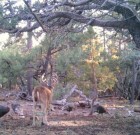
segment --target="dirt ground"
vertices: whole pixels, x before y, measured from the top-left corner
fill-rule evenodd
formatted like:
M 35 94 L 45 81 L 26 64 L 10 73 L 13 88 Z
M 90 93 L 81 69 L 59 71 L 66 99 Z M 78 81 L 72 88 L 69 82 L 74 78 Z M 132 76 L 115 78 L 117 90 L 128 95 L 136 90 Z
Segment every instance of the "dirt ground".
M 127 101 L 114 99 L 99 99 L 101 104 L 105 106 L 108 110 L 109 114 L 100 115 L 96 113 L 95 113 L 91 116 L 88 115 L 89 111 L 89 108 L 77 108 L 74 110 L 70 112 L 64 111 L 66 112 L 59 110 L 61 109 L 55 109 L 55 111 L 51 112 L 49 116 L 48 117 L 49 124 L 48 126 L 44 125 L 40 127 L 41 126 L 32 126 L 32 120 L 30 116 L 32 116 L 31 112 L 32 108 L 31 106 L 32 102 L 24 101 L 17 101 L 20 105 L 25 107 L 26 113 L 29 112 L 31 113 L 24 118 L 18 117 L 11 109 L 10 112 L 0 119 L 0 135 L 140 135 L 140 113 L 136 113 L 132 111 L 132 115 L 129 115 L 128 111 L 133 109 L 133 107 L 128 104 Z M 6 104 L 7 100 L 5 101 L 0 101 L 1 104 Z M 139 106 L 139 102 L 138 101 L 135 105 L 135 106 Z

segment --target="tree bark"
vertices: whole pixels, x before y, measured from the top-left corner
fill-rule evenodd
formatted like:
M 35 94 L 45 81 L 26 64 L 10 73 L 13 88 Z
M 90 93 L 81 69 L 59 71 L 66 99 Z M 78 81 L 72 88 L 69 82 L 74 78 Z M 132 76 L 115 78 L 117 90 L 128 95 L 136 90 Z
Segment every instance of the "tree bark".
M 133 77 L 132 84 L 131 93 L 130 104 L 134 104 L 134 98 L 135 92 L 136 80 L 136 75 L 137 77 L 136 73 L 137 75 L 136 71 L 136 67 L 135 63 L 136 65 L 136 60 L 133 60 L 133 66 L 132 71 L 133 75 L 132 79 Z
M 136 45 L 137 46 L 135 47 L 140 49 L 140 27 L 139 27 L 135 29 L 132 29 L 134 28 L 129 29 L 129 31 L 132 37 L 133 37 L 133 41 L 134 41 Z
M 94 103 L 96 100 L 98 96 L 97 85 L 97 80 L 95 71 L 95 67 L 93 63 L 92 64 L 92 81 L 91 79 L 92 85 L 92 96 L 91 109 L 89 115 L 92 115 L 93 113 L 93 109 Z
M 30 96 L 32 95 L 33 85 L 33 74 L 31 64 L 29 63 L 27 68 L 28 68 L 26 73 L 27 73 L 26 77 L 27 75 L 27 89 Z
M 134 110 L 134 112 L 139 112 L 140 114 L 140 108 L 136 107 L 138 108 L 135 107 Z

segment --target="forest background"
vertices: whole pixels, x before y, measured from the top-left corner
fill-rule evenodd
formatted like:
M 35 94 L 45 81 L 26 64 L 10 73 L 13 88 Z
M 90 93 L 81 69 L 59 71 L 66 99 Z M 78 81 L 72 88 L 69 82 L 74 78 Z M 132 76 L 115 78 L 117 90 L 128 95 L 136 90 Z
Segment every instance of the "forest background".
M 72 85 L 76 84 L 80 90 L 84 91 L 85 95 L 90 95 L 91 91 L 98 91 L 101 96 L 103 92 L 108 91 L 113 95 L 129 99 L 132 104 L 135 99 L 139 99 L 140 91 L 139 83 L 140 79 L 139 68 L 139 59 L 140 55 L 139 50 L 139 40 L 138 36 L 139 26 L 139 13 L 140 5 L 139 1 L 131 0 L 127 2 L 123 0 L 113 1 L 109 1 L 101 0 L 97 2 L 85 0 L 72 2 L 73 1 L 35 1 L 33 2 L 29 0 L 27 1 L 24 0 L 19 2 L 10 0 L 7 1 L 1 0 L 0 9 L 0 29 L 1 33 L 9 33 L 7 34 L 2 34 L 1 39 L 7 37 L 6 41 L 1 40 L 0 66 L 1 64 L 0 73 L 0 82 L 2 88 L 11 90 L 16 88 L 30 95 L 34 86 L 39 83 L 37 82 L 44 73 L 46 77 L 51 74 L 51 70 L 58 73 L 59 83 L 54 94 L 56 99 L 61 98 L 64 93 L 69 90 Z M 85 7 L 87 3 L 89 7 Z M 93 27 L 91 26 L 101 26 L 99 27 Z

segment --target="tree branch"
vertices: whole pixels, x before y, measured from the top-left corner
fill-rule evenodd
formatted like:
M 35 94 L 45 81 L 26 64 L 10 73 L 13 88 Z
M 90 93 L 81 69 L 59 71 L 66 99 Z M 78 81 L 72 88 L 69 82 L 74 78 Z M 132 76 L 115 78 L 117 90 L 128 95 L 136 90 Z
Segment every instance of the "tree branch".
M 138 20 L 140 21 L 140 20 L 135 9 L 134 8 L 129 6 L 129 5 L 124 2 L 115 1 L 111 0 L 97 0 L 99 1 L 95 0 L 92 0 L 93 4 L 89 5 L 80 6 L 75 8 L 77 10 L 89 10 L 94 9 L 107 10 L 112 9 L 110 8 L 114 7 L 114 11 L 121 14 L 126 18 L 130 17 L 134 19 L 134 17 Z
M 32 10 L 30 6 L 26 0 L 23 0 L 25 4 L 26 4 L 29 9 L 31 13 L 39 24 L 41 28 L 42 28 L 44 32 L 47 32 L 46 28 L 44 26 L 38 17 Z
M 62 17 L 64 18 L 68 18 L 81 23 L 88 24 L 92 26 L 96 26 L 107 27 L 122 28 L 127 29 L 131 27 L 132 27 L 137 28 L 135 27 L 140 27 L 140 23 L 138 22 L 139 23 L 134 23 L 130 20 L 125 19 L 127 20 L 117 21 L 113 20 L 109 21 L 110 20 L 105 21 L 99 20 L 101 19 L 88 18 L 84 17 L 84 16 L 68 12 L 55 12 L 53 13 L 52 13 L 48 16 L 47 17 L 45 20 L 46 20 L 46 22 L 52 21 L 54 19 Z M 131 26 L 130 25 L 131 22 Z

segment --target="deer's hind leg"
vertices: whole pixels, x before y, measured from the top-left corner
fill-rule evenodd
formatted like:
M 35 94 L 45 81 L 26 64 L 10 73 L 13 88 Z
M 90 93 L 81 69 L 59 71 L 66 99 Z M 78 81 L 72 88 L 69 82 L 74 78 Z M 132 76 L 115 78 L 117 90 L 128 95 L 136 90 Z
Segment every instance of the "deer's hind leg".
M 48 116 L 48 112 L 47 105 L 45 105 L 43 111 L 44 115 L 43 119 L 43 123 L 46 125 L 48 125 L 47 116 Z
M 36 106 L 34 98 L 33 99 L 33 126 L 37 125 L 36 124 L 35 120 L 36 114 L 36 110 L 35 106 Z
M 48 113 L 50 102 L 49 100 L 46 100 L 46 102 L 44 102 L 44 107 L 43 111 L 44 113 L 43 122 L 45 125 L 49 125 L 48 122 Z

